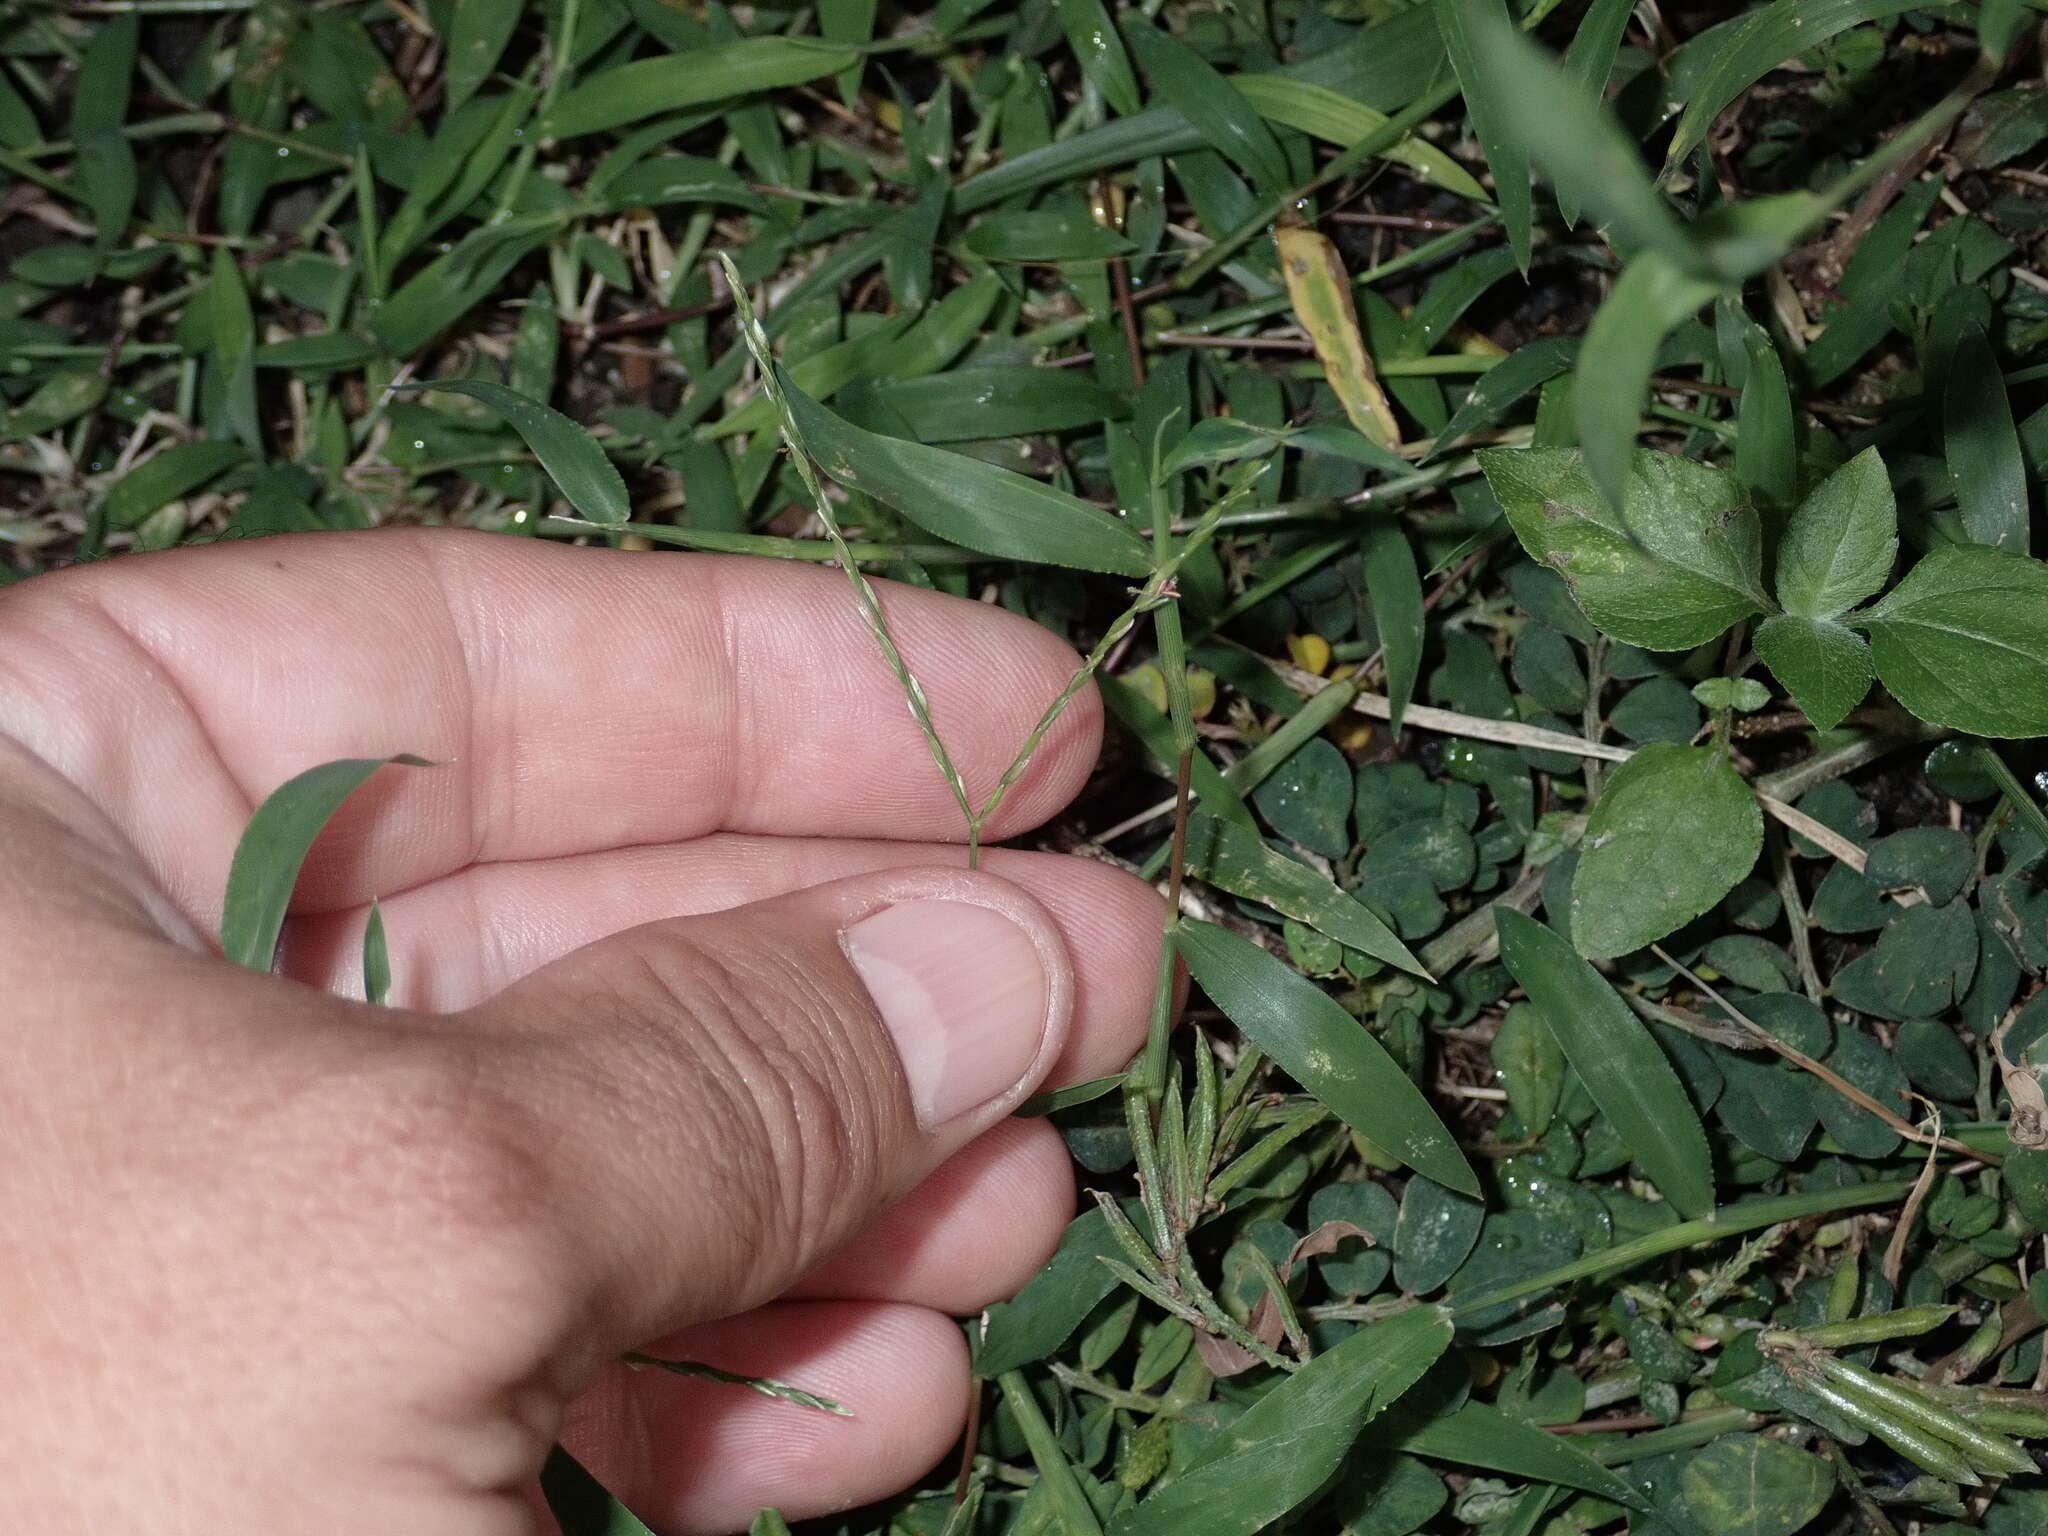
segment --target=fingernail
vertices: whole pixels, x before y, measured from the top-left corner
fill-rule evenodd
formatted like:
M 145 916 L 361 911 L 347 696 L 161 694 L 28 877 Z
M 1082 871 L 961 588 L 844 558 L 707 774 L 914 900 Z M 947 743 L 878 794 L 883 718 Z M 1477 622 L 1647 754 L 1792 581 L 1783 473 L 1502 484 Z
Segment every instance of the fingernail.
M 894 905 L 846 929 L 840 937 L 845 951 L 879 1011 L 896 1048 L 921 1126 L 936 1128 L 1014 1088 L 1038 1057 L 1047 1023 L 1049 981 L 1038 948 L 1024 929 L 993 909 L 950 900 L 913 900 Z

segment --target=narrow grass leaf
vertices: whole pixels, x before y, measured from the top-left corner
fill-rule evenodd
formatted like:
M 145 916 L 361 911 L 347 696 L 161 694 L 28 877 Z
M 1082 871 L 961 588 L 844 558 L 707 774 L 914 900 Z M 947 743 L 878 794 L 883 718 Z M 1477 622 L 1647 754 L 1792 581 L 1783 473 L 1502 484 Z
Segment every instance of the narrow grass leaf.
M 1455 1140 L 1413 1082 L 1364 1026 L 1316 985 L 1251 941 L 1213 924 L 1189 919 L 1182 924 L 1180 948 L 1192 975 L 1227 1016 L 1299 1083 L 1348 1125 L 1409 1166 L 1448 1187 L 1477 1196 L 1479 1185 Z
M 1439 6 L 1441 22 L 1452 9 L 1461 12 L 1470 55 L 1459 71 L 1476 124 L 1483 118 L 1473 92 L 1483 96 L 1495 131 L 1513 142 L 1540 166 L 1560 192 L 1593 211 L 1608 225 L 1616 246 L 1626 254 L 1654 248 L 1677 270 L 1692 271 L 1703 265 L 1698 246 L 1657 191 L 1637 149 L 1581 82 L 1525 38 L 1495 0 L 1459 0 L 1459 4 Z M 1527 250 L 1516 250 L 1526 270 Z
M 462 0 L 454 6 L 446 47 L 447 51 L 445 95 L 447 107 L 451 112 L 461 107 L 493 73 L 525 9 L 523 0 Z
M 1425 601 L 1414 553 L 1403 528 L 1397 520 L 1379 520 L 1368 527 L 1362 542 L 1363 573 L 1384 655 L 1386 687 L 1390 703 L 1389 730 L 1398 735 L 1420 672 L 1425 641 Z
M 767 201 L 742 181 L 736 172 L 718 161 L 701 156 L 674 154 L 650 157 L 619 173 L 605 185 L 601 206 L 613 212 L 690 203 L 717 203 L 765 213 Z
M 1667 151 L 1667 172 L 1683 163 L 1698 146 L 1719 114 L 1765 75 L 1852 27 L 1912 10 L 1944 11 L 1951 7 L 1922 0 L 1778 0 L 1749 14 L 1727 39 L 1715 46 L 1708 66 L 1690 94 Z
M 1973 545 L 1940 547 L 1921 561 L 1879 603 L 1855 620 L 1869 634 L 1876 673 L 1902 704 L 1923 720 L 1983 736 L 2024 737 L 2048 735 L 2048 565 L 2019 554 Z
M 1062 1536 L 1102 1536 L 1102 1528 L 1076 1470 L 1060 1440 L 1047 1421 L 1032 1389 L 1017 1371 L 1004 1373 L 999 1382 L 1005 1405 L 1021 1431 L 1039 1475 L 1040 1487 L 1035 1490 L 1044 1500 Z
M 834 403 L 849 417 L 859 417 L 852 400 L 867 398 L 909 427 L 919 441 L 930 443 L 983 440 L 1065 431 L 1128 417 L 1131 405 L 1124 397 L 1093 382 L 1076 370 L 1052 370 L 1022 365 L 959 368 L 914 379 L 875 380 L 855 385 Z
M 1370 441 L 1390 447 L 1400 443 L 1400 429 L 1378 379 L 1360 328 L 1348 275 L 1332 241 L 1318 232 L 1300 224 L 1283 224 L 1274 230 L 1283 277 L 1295 315 L 1309 335 L 1327 379 L 1355 428 Z
M 1504 0 L 1443 0 L 1431 7 L 1450 61 L 1462 89 L 1472 126 L 1493 173 L 1496 201 L 1507 237 L 1519 268 L 1528 271 L 1533 245 L 1533 200 L 1528 149 L 1516 124 L 1508 117 L 1507 99 L 1497 92 L 1495 79 L 1481 60 L 1479 51 L 1481 34 L 1511 27 Z
M 1592 101 L 1599 102 L 1604 96 L 1627 24 L 1634 11 L 1634 0 L 1592 0 L 1563 55 L 1565 72 L 1578 82 Z M 1580 208 L 1575 198 L 1559 188 L 1558 205 L 1567 227 L 1577 223 Z
M 1470 435 L 1492 426 L 1532 391 L 1571 369 L 1581 343 L 1577 336 L 1554 336 L 1535 341 L 1515 350 L 1476 381 L 1422 459 L 1423 464 L 1441 457 Z
M 869 494 L 939 537 L 987 555 L 1141 577 L 1151 571 L 1150 548 L 1128 525 L 1071 495 L 1013 472 L 950 451 L 884 437 L 851 425 L 797 389 L 784 373 L 783 388 L 804 448 L 827 474 L 851 488 Z
M 1340 943 L 1427 980 L 1429 974 L 1396 935 L 1360 901 L 1314 869 L 1271 849 L 1255 829 L 1211 814 L 1198 811 L 1191 817 L 1187 841 L 1188 874 L 1247 900 L 1258 902 L 1313 928 Z
M 1283 75 L 1243 73 L 1232 76 L 1230 81 L 1263 118 L 1345 148 L 1384 128 L 1389 116 L 1348 95 L 1310 81 Z M 1379 158 L 1405 166 L 1438 188 L 1483 204 L 1490 202 L 1484 188 L 1450 154 L 1416 135 L 1409 135 L 1385 150 Z
M 1957 497 L 1962 527 L 1972 542 L 2024 555 L 2029 552 L 2029 501 L 2023 456 L 1998 358 L 1982 330 L 1971 324 L 1958 339 L 1947 374 L 1943 400 L 1944 445 Z
M 103 508 L 108 527 L 131 530 L 158 509 L 197 490 L 248 456 L 239 443 L 204 440 L 179 444 L 153 456 L 128 472 L 108 492 Z
M 418 388 L 457 393 L 479 400 L 499 414 L 521 437 L 578 512 L 594 523 L 610 525 L 628 521 L 631 502 L 623 478 L 590 432 L 555 409 L 494 381 L 479 379 L 449 379 L 424 382 Z
M 1767 616 L 1756 629 L 1754 643 L 1759 656 L 1816 728 L 1830 731 L 1861 703 L 1869 691 L 1874 676 L 1870 648 L 1859 634 L 1832 620 L 1807 618 L 1789 614 Z
M 1514 1417 L 1489 1404 L 1474 1401 L 1446 1414 L 1423 1416 L 1400 1404 L 1368 1428 L 1364 1437 L 1369 1443 L 1466 1467 L 1480 1468 L 1580 1490 L 1626 1505 L 1641 1505 L 1641 1496 L 1628 1483 L 1559 1436 Z
M 341 804 L 379 768 L 393 763 L 427 767 L 425 759 L 404 755 L 389 758 L 336 760 L 300 773 L 270 794 L 251 816 L 232 857 L 221 923 L 223 955 L 232 963 L 267 972 L 273 964 L 277 942 L 300 869 L 315 839 Z
M 1753 868 L 1762 846 L 1762 815 L 1753 793 L 1732 767 L 1722 746 L 1651 742 L 1615 770 L 1592 808 L 1572 888 L 1571 929 L 1573 944 L 1588 958 L 1605 959 L 1629 953 L 1664 937 L 1715 905 Z
M 1595 969 L 1552 929 L 1504 905 L 1495 909 L 1502 959 L 1546 1022 L 1594 1100 L 1643 1170 L 1657 1185 L 1674 1209 L 1689 1218 L 1704 1218 L 1715 1205 L 1710 1155 L 1704 1131 L 1679 1079 L 1653 1038 Z
M 1180 1470 L 1172 1482 L 1110 1523 L 1109 1536 L 1181 1536 L 1197 1530 L 1205 1536 L 1256 1536 L 1319 1491 L 1340 1466 L 1364 1427 L 1411 1387 L 1451 1344 L 1452 1326 L 1441 1307 L 1420 1306 L 1362 1328 L 1269 1390 Z
M 1127 51 L 1102 0 L 1054 0 L 1053 8 L 1083 74 L 1115 112 L 1127 117 L 1140 111 L 1143 102 Z
M 1767 331 L 1744 316 L 1743 342 L 1749 363 L 1738 406 L 1735 472 L 1755 503 L 1782 516 L 1797 500 L 1798 456 L 1791 396 L 1783 364 Z
M 1246 172 L 1261 193 L 1270 198 L 1286 190 L 1291 180 L 1286 156 L 1264 119 L 1228 78 L 1189 47 L 1141 17 L 1133 15 L 1126 18 L 1124 33 L 1138 62 L 1162 97 L 1180 111 L 1209 145 Z
M 975 1374 L 987 1380 L 1045 1358 L 1058 1349 L 1117 1282 L 1100 1260 L 1124 1254 L 1100 1206 L 1092 1205 L 1069 1224 L 1055 1253 L 1014 1298 L 990 1306 L 974 1350 Z M 1139 1212 L 1134 1200 L 1130 1213 Z
M 1664 337 L 1716 296 L 1716 285 L 1692 276 L 1653 248 L 1630 261 L 1593 318 L 1580 349 L 1574 382 L 1573 405 L 1579 438 L 1595 480 L 1610 500 L 1619 502 L 1648 387 Z
M 847 69 L 862 56 L 858 50 L 813 39 L 757 36 L 618 65 L 594 74 L 564 95 L 543 120 L 540 131 L 550 139 L 565 139 L 624 125 L 662 114 L 762 91 L 804 84 Z
M 383 1005 L 391 985 L 391 972 L 387 940 L 381 904 L 373 898 L 364 929 L 361 966 L 365 1000 L 375 1007 Z
M 1779 544 L 1775 577 L 1778 600 L 1788 614 L 1815 620 L 1832 620 L 1875 593 L 1889 576 L 1898 551 L 1897 508 L 1889 476 L 1876 448 L 1868 448 L 1830 475 L 1806 497 L 1790 518 Z

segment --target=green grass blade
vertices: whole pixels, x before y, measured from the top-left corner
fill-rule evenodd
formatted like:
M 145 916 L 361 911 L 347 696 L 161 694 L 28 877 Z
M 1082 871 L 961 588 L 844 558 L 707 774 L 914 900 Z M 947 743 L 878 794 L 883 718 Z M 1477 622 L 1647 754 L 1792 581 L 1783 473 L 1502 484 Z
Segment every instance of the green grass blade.
M 460 108 L 488 78 L 495 69 L 525 8 L 523 0 L 463 0 L 453 7 L 453 17 L 446 44 L 447 54 L 445 94 L 449 111 Z
M 1422 1417 L 1400 1406 L 1368 1428 L 1365 1437 L 1370 1443 L 1467 1467 L 1474 1467 L 1580 1490 L 1626 1505 L 1640 1504 L 1640 1496 L 1629 1484 L 1560 1437 L 1476 1400 L 1445 1414 Z
M 233 854 L 221 922 L 221 940 L 224 956 L 233 963 L 266 973 L 274 962 L 277 943 L 297 878 L 312 844 L 343 801 L 381 767 L 391 764 L 427 766 L 426 759 L 403 754 L 392 758 L 335 760 L 298 774 L 267 797 L 250 818 Z
M 1750 14 L 1728 40 L 1713 51 L 1711 64 L 1692 92 L 1674 132 L 1667 154 L 1666 171 L 1681 165 L 1698 146 L 1719 114 L 1764 75 L 1852 27 L 1927 7 L 1924 0 L 1777 0 Z
M 1998 358 L 1982 330 L 1972 324 L 1958 339 L 1947 375 L 1942 406 L 1945 449 L 1958 500 L 1961 525 L 1971 541 L 2023 555 L 2029 553 L 2029 499 L 2024 460 Z
M 618 65 L 591 76 L 561 97 L 544 119 L 539 130 L 549 139 L 566 139 L 638 122 L 658 115 L 772 89 L 802 84 L 846 70 L 862 56 L 858 50 L 813 39 L 757 36 Z
M 1109 1536 L 1180 1536 L 1197 1530 L 1205 1536 L 1257 1536 L 1321 1489 L 1344 1460 L 1363 1428 L 1410 1388 L 1449 1347 L 1453 1330 L 1442 1308 L 1421 1306 L 1357 1330 L 1264 1394 L 1158 1492 L 1112 1522 Z
M 1445 1186 L 1477 1196 L 1480 1186 L 1456 1142 L 1418 1088 L 1366 1028 L 1319 987 L 1249 940 L 1213 924 L 1183 921 L 1179 945 L 1193 977 L 1232 1021 L 1277 1063 L 1342 1120 L 1394 1156 Z
M 520 436 L 579 513 L 596 524 L 613 525 L 624 523 L 630 517 L 630 500 L 623 478 L 590 432 L 555 409 L 494 381 L 481 379 L 449 379 L 421 382 L 415 388 L 461 394 L 478 400 L 496 411 Z
M 1703 263 L 1697 245 L 1657 191 L 1635 146 L 1577 78 L 1523 36 L 1495 0 L 1463 0 L 1439 6 L 1440 23 L 1450 27 L 1455 12 L 1461 43 L 1453 48 L 1472 113 L 1499 184 L 1504 174 L 1494 154 L 1495 141 L 1511 146 L 1526 179 L 1526 164 L 1533 158 L 1562 194 L 1599 215 L 1624 254 L 1653 248 L 1679 271 L 1696 271 Z M 1528 265 L 1526 211 L 1524 233 L 1515 251 L 1524 269 Z M 1509 212 L 1505 189 L 1501 187 L 1503 216 Z
M 1481 48 L 1503 28 L 1513 30 L 1503 0 L 1441 0 L 1432 7 L 1446 50 L 1461 87 L 1474 130 L 1493 173 L 1497 206 L 1518 267 L 1527 272 L 1533 247 L 1533 201 L 1527 145 L 1507 116 L 1507 98 L 1499 92 L 1489 56 L 1482 58 Z
M 1643 1169 L 1675 1209 L 1688 1218 L 1701 1218 L 1714 1208 L 1714 1191 L 1710 1153 L 1699 1119 L 1678 1078 L 1655 1041 L 1599 974 L 1552 930 L 1515 910 L 1495 909 L 1502 958 L 1547 1023 L 1592 1096 Z
M 851 488 L 869 494 L 925 529 L 954 543 L 993 556 L 1141 577 L 1151 571 L 1151 554 L 1143 539 L 1123 522 L 1058 489 L 1010 471 L 951 451 L 885 437 L 854 426 L 802 393 L 784 371 L 782 388 L 803 446 L 827 474 Z
M 1430 979 L 1423 966 L 1391 930 L 1360 901 L 1315 870 L 1271 849 L 1254 829 L 1199 811 L 1191 820 L 1188 836 L 1188 873 L 1233 894 L 1260 903 L 1308 925 L 1343 944 L 1424 979 Z
M 1287 158 L 1275 136 L 1249 100 L 1223 75 L 1192 49 L 1146 21 L 1130 16 L 1124 23 L 1125 36 L 1144 71 L 1160 94 L 1186 117 L 1207 144 L 1246 171 L 1261 194 L 1275 196 L 1291 182 Z

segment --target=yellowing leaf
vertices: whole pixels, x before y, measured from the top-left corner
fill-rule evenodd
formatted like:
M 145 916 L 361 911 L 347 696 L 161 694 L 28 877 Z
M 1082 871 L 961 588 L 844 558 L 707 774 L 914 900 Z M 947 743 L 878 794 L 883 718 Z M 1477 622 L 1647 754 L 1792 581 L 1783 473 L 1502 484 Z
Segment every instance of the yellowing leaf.
M 1275 233 L 1286 287 L 1297 317 L 1309 335 L 1329 381 L 1354 427 L 1370 440 L 1390 448 L 1399 444 L 1401 434 L 1363 341 L 1346 272 L 1332 243 L 1318 232 L 1302 226 L 1280 226 Z

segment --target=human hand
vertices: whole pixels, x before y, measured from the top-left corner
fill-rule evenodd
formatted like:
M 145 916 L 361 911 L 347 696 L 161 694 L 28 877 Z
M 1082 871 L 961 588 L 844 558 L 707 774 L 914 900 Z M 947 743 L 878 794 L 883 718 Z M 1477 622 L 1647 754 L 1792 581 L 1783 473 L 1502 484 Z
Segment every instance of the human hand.
M 958 1315 L 1012 1292 L 1048 1255 L 1071 1211 L 1072 1174 L 1050 1126 L 1006 1117 L 1033 1088 L 1116 1070 L 1144 1031 L 1162 913 L 1142 883 L 1081 859 L 997 850 L 966 872 L 956 809 L 837 572 L 762 562 L 572 551 L 483 534 L 386 532 L 288 537 L 112 561 L 0 592 L 0 985 L 11 1004 L 0 1078 L 0 1314 L 9 1319 L 9 1421 L 0 1459 L 13 1524 L 36 1531 L 513 1533 L 531 1528 L 531 1479 L 557 1435 L 658 1530 L 732 1530 L 764 1504 L 801 1517 L 884 1495 L 924 1472 L 958 1435 L 970 1385 Z M 998 609 L 891 585 L 884 602 L 970 789 L 991 785 L 1075 663 L 1051 635 Z M 279 978 L 230 967 L 211 944 L 232 848 L 255 802 L 308 765 L 406 750 L 443 766 L 383 771 L 343 807 L 302 876 Z M 1066 804 L 1094 764 L 1100 707 L 1085 693 L 1062 718 L 988 832 L 1013 836 Z M 628 1348 L 786 1379 L 848 1404 L 850 1420 L 614 1361 Z M 396 983 L 388 1010 L 348 1000 L 367 902 L 382 897 Z

